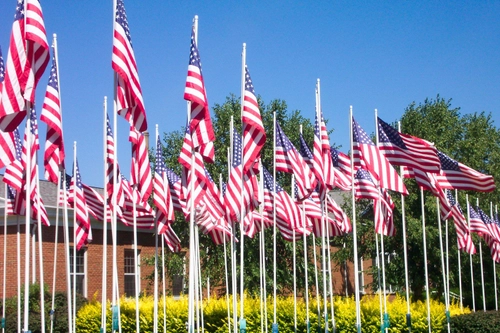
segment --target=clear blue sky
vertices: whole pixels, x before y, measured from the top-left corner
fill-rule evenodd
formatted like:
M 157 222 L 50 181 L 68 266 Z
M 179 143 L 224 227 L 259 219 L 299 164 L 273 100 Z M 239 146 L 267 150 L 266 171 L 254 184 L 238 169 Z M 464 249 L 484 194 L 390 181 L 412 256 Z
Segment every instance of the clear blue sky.
M 368 133 L 374 131 L 374 109 L 378 109 L 380 117 L 389 122 L 397 120 L 412 101 L 419 103 L 438 94 L 447 99 L 452 98 L 452 106 L 461 107 L 462 114 L 485 111 L 492 113 L 498 127 L 500 122 L 500 1 L 296 1 L 125 1 L 126 8 L 145 102 L 150 134 L 154 137 L 155 123 L 162 133 L 179 129 L 186 123 L 186 106 L 183 95 L 189 52 L 190 29 L 194 15 L 199 15 L 199 47 L 210 106 L 223 102 L 229 93 L 240 94 L 241 44 L 247 42 L 247 61 L 257 93 L 267 102 L 276 98 L 286 100 L 290 110 L 300 109 L 305 117 L 314 118 L 314 91 L 316 78 L 321 79 L 323 113 L 333 131 L 330 142 L 340 144 L 346 153 L 349 145 L 348 109 L 352 104 L 355 118 Z M 53 32 L 58 34 L 60 80 L 64 130 L 68 167 L 72 164 L 72 142 L 78 141 L 78 157 L 83 181 L 94 186 L 103 186 L 102 148 L 103 96 L 109 96 L 108 110 L 112 111 L 113 74 L 111 63 L 113 1 L 94 0 L 84 1 L 45 0 L 41 2 L 50 44 Z M 0 5 L 0 45 L 6 58 L 16 0 L 1 0 Z M 119 158 L 122 169 L 128 170 L 130 153 L 126 121 L 119 117 Z M 37 89 L 38 112 L 42 103 L 49 69 Z M 45 124 L 40 124 L 40 138 L 45 141 Z

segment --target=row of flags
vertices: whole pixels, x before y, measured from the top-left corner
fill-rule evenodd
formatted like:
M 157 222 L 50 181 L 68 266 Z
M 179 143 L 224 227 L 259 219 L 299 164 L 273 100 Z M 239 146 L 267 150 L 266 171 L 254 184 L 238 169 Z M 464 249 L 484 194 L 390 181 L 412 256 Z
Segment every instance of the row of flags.
M 191 105 L 184 139 L 178 161 L 183 166 L 180 176 L 165 166 L 159 135 L 156 144 L 155 169 L 151 170 L 144 132 L 147 128 L 146 113 L 126 14 L 123 0 L 117 0 L 113 33 L 112 66 L 116 74 L 115 79 L 117 112 L 129 122 L 132 149 L 130 182 L 123 176 L 117 164 L 112 130 L 108 119 L 106 141 L 106 184 L 104 193 L 99 193 L 82 182 L 76 160 L 65 201 L 76 210 L 77 242 L 79 247 L 91 240 L 90 216 L 102 221 L 110 219 L 110 213 L 103 213 L 106 204 L 124 224 L 152 228 L 158 220 L 158 229 L 173 252 L 180 250 L 180 241 L 173 231 L 174 211 L 181 212 L 188 220 L 193 212 L 196 223 L 219 244 L 232 233 L 232 222 L 244 222 L 246 236 L 252 236 L 259 230 L 275 223 L 287 241 L 314 232 L 318 237 L 327 231 L 330 236 L 350 233 L 350 220 L 328 193 L 335 188 L 344 191 L 354 190 L 356 198 L 374 200 L 375 231 L 385 235 L 394 235 L 393 212 L 394 204 L 388 191 L 408 194 L 402 178 L 393 166 L 402 166 L 402 177 L 415 179 L 420 187 L 439 197 L 442 218 L 453 218 L 456 226 L 459 248 L 471 253 L 475 251 L 469 232 L 480 229 L 470 228 L 458 204 L 450 193 L 451 189 L 488 192 L 495 188 L 493 177 L 485 175 L 454 160 L 423 139 L 403 134 L 377 117 L 377 145 L 373 142 L 360 125 L 352 118 L 352 158 L 330 146 L 326 125 L 319 105 L 316 111 L 312 152 L 301 135 L 298 150 L 275 120 L 274 148 L 276 171 L 294 174 L 293 193 L 288 194 L 260 162 L 260 152 L 267 139 L 249 70 L 245 64 L 244 93 L 242 100 L 242 133 L 232 132 L 232 158 L 228 182 L 220 190 L 203 164 L 212 163 L 215 157 L 214 144 L 215 136 L 211 120 L 196 38 L 196 30 L 192 29 L 189 61 L 184 98 Z M 27 176 L 30 184 L 29 200 L 34 214 L 48 224 L 37 182 L 38 131 L 34 103 L 36 86 L 48 63 L 50 57 L 39 0 L 18 1 L 5 69 L 0 49 L 0 100 L 1 166 L 6 168 L 4 180 L 14 200 L 23 202 Z M 53 183 L 66 184 L 65 158 L 58 81 L 57 52 L 53 50 L 52 65 L 40 119 L 48 125 L 44 156 L 45 178 Z M 494 248 L 500 248 L 498 233 L 490 233 L 486 241 Z M 29 112 L 23 144 L 19 138 L 18 127 Z M 23 205 L 12 202 L 12 213 L 21 214 Z M 322 231 L 321 220 L 326 220 L 327 230 Z M 147 202 L 152 195 L 155 209 Z M 484 228 L 477 232 L 486 235 Z

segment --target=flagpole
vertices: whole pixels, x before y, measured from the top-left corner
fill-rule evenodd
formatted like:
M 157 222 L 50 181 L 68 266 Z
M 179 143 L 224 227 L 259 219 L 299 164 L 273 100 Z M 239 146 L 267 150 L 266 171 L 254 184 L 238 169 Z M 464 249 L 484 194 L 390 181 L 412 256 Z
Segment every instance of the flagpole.
M 6 283 L 7 257 L 6 259 L 7 251 L 7 196 L 8 198 L 7 189 L 7 184 L 4 184 L 4 196 L 5 200 L 4 209 L 4 236 L 3 259 L 3 273 L 2 296 L 3 294 L 2 301 L 2 333 L 6 332 L 5 331 L 5 315 L 6 287 Z M 57 241 L 57 236 L 56 239 Z
M 328 240 L 328 245 L 327 249 L 328 259 L 329 282 L 330 304 L 331 316 L 332 324 L 332 328 L 333 332 L 336 332 L 336 325 L 334 307 L 334 301 L 332 285 L 333 285 L 332 275 L 331 258 L 331 248 L 329 240 L 330 238 L 329 229 L 330 231 L 330 225 L 325 223 L 327 225 L 326 230 L 326 237 Z M 325 205 L 326 212 L 326 216 L 328 219 L 328 207 L 329 206 Z M 326 197 L 325 195 L 325 199 L 326 201 Z
M 158 214 L 156 214 L 155 221 L 155 242 L 154 273 L 154 292 L 153 325 L 153 332 L 158 333 Z M 137 324 L 139 320 L 138 301 L 138 294 L 136 291 L 136 318 Z M 159 139 L 159 135 L 158 124 L 155 124 L 155 136 L 157 142 Z M 162 238 L 162 261 L 163 259 L 163 244 L 164 242 Z M 134 213 L 134 225 L 136 224 L 135 222 L 136 218 Z M 160 152 L 156 151 L 157 157 Z M 162 178 L 164 180 L 164 175 L 163 173 Z M 139 268 L 135 265 L 135 269 Z M 137 278 L 136 280 L 136 288 L 137 286 Z M 164 170 L 160 172 L 164 173 Z M 155 147 L 158 148 L 158 145 Z M 135 202 L 134 205 L 135 208 Z
M 425 274 L 426 294 L 427 316 L 428 327 L 429 333 L 433 332 L 431 326 L 430 305 L 429 285 L 428 274 L 427 256 L 426 237 L 426 231 L 425 216 L 424 191 L 422 187 L 420 187 L 421 197 L 421 203 L 422 225 L 423 244 L 424 254 L 424 264 Z
M 483 267 L 482 250 L 482 242 L 480 239 L 479 244 L 480 259 L 481 277 L 482 296 L 483 300 L 483 311 L 486 312 L 486 299 L 484 281 L 484 271 Z M 476 204 L 478 208 L 479 206 L 479 198 L 476 198 Z
M 162 295 L 163 301 L 163 332 L 165 333 L 167 328 L 166 327 L 166 288 L 165 261 L 165 244 L 164 235 L 161 240 L 161 248 L 162 256 L 161 254 L 162 260 L 162 289 L 163 297 Z
M 21 253 L 20 226 L 20 219 L 18 214 L 17 219 L 16 242 L 17 271 L 17 320 L 18 332 L 21 332 L 21 323 L 22 325 L 21 316 L 21 256 L 20 251 Z M 71 318 L 71 316 L 68 317 Z
M 494 281 L 495 299 L 495 310 L 498 311 L 498 301 L 497 284 L 496 267 L 496 263 L 494 259 L 492 257 L 493 265 L 493 273 Z M 493 218 L 493 205 L 491 201 L 490 202 L 490 214 L 492 219 L 496 224 L 496 219 Z M 495 204 L 495 211 L 497 215 L 497 207 Z
M 273 115 L 273 313 L 274 311 L 272 330 L 273 333 L 278 333 L 277 312 L 277 294 L 276 290 L 277 286 L 276 277 L 277 264 L 276 249 L 276 113 L 274 110 Z
M 295 227 L 296 226 L 292 225 L 292 246 L 293 252 L 292 256 L 293 270 L 293 290 L 294 312 L 294 331 L 298 330 L 297 329 L 297 308 L 296 275 L 296 241 L 295 239 L 296 235 L 295 231 Z M 292 199 L 294 203 L 295 201 L 295 191 L 293 190 L 295 182 L 295 176 L 296 175 L 292 174 L 291 181 L 291 185 L 292 191 L 291 189 Z
M 460 249 L 457 249 L 457 258 L 458 268 L 459 284 L 459 288 L 460 306 L 461 312 L 463 315 L 463 299 L 462 286 L 461 267 L 461 254 Z M 458 205 L 458 192 L 455 188 L 455 200 Z M 466 227 L 469 228 L 469 226 Z
M 260 235 L 261 239 L 260 240 L 260 245 L 262 256 L 262 268 L 261 276 L 263 283 L 263 288 L 264 310 L 264 323 L 265 329 L 263 332 L 268 333 L 267 308 L 267 300 L 266 267 L 265 244 L 265 232 L 264 221 L 262 220 L 261 230 Z M 261 205 L 260 203 L 259 208 L 259 212 L 262 218 L 263 209 L 264 201 L 263 195 L 264 196 L 263 166 L 261 161 L 259 161 L 259 174 L 260 178 L 259 183 L 259 192 Z
M 446 272 L 444 260 L 444 254 L 442 236 L 442 225 L 441 221 L 440 204 L 439 199 L 437 196 L 436 198 L 437 216 L 439 236 L 440 247 L 441 259 L 442 272 L 443 284 L 445 300 L 445 309 L 446 321 L 447 331 L 450 332 L 451 326 L 450 328 L 449 315 L 448 291 L 446 280 Z
M 381 332 L 385 332 L 385 328 L 383 320 L 383 310 L 384 310 L 383 306 L 382 297 L 381 276 L 381 269 L 380 267 L 381 265 L 380 261 L 381 253 L 379 249 L 379 239 L 378 234 L 375 230 L 374 235 L 375 235 L 376 251 L 376 263 L 378 284 L 379 292 L 378 290 L 379 301 L 380 323 Z M 379 209 L 377 208 L 373 207 L 375 208 L 373 209 Z M 374 213 L 374 217 L 375 219 L 375 215 Z
M 406 227 L 405 204 L 405 198 L 403 194 L 401 194 L 401 214 L 402 222 L 403 244 L 403 252 L 405 272 L 406 303 L 407 307 L 406 322 L 409 333 L 412 327 L 411 320 L 410 297 L 409 282 L 408 263 L 407 244 Z M 399 120 L 398 125 L 398 131 L 401 132 L 401 123 Z M 404 173 L 403 172 L 403 167 L 400 167 L 400 174 Z
M 30 259 L 30 242 L 31 234 L 30 236 L 31 214 L 31 146 L 32 134 L 29 126 L 26 126 L 25 135 L 27 139 L 26 156 L 26 168 L 25 172 L 26 176 L 25 191 L 26 202 L 25 229 L 25 274 L 24 295 L 29 295 Z M 29 297 L 24 297 L 24 331 L 28 332 L 29 316 Z M 26 105 L 27 112 L 31 112 L 31 103 L 27 100 Z M 27 122 L 31 122 L 28 116 Z
M 309 307 L 308 274 L 308 267 L 307 244 L 307 239 L 305 231 L 303 234 L 304 262 L 305 280 L 305 294 L 306 316 L 306 332 L 309 333 L 310 331 L 310 326 Z M 302 219 L 304 220 L 306 219 L 305 212 L 304 202 L 302 201 L 301 207 L 301 211 Z M 300 134 L 302 134 L 302 123 L 300 126 Z
M 42 193 L 38 193 L 36 199 L 38 203 L 37 217 L 38 233 L 39 264 L 40 268 L 39 267 L 40 281 L 40 297 L 41 327 L 41 332 L 45 333 L 45 301 L 44 278 L 44 269 L 43 265 L 44 261 L 43 254 L 42 226 L 41 219 L 41 209 L 42 209 L 40 197 Z M 35 173 L 36 177 L 37 187 L 38 191 L 40 190 L 39 179 L 38 165 L 36 165 Z
M 137 255 L 138 257 L 137 248 L 137 211 L 136 202 L 138 193 L 137 192 L 137 184 L 134 184 L 132 188 L 133 204 L 132 202 L 133 222 L 133 242 L 134 264 L 134 281 L 135 291 L 134 295 L 135 301 L 136 327 L 136 332 L 139 333 L 140 331 L 139 303 L 139 292 L 138 269 L 138 264 Z M 155 238 L 155 261 L 157 261 L 157 246 L 158 240 L 157 233 L 157 229 L 156 227 Z M 156 274 L 156 283 L 157 283 L 157 272 Z M 155 289 L 157 289 L 157 284 L 155 285 Z M 157 271 L 157 267 L 155 264 L 155 268 Z M 155 302 L 156 307 L 158 302 Z M 156 226 L 157 228 L 157 221 Z
M 74 141 L 73 146 L 74 157 L 73 162 L 73 185 L 75 188 L 73 188 L 73 275 L 72 279 L 73 283 L 73 326 L 76 333 L 76 269 L 77 241 L 76 232 L 77 226 L 76 228 L 77 221 L 76 212 L 77 210 L 76 205 L 77 201 L 76 197 L 76 155 L 77 157 L 76 150 L 76 141 Z
M 383 293 L 383 302 L 384 312 L 382 324 L 385 332 L 388 332 L 389 325 L 390 325 L 389 321 L 389 317 L 387 311 L 386 287 L 385 268 L 385 254 L 384 237 L 385 221 L 382 229 L 382 233 L 380 234 L 381 244 L 381 251 L 382 251 L 380 255 L 382 260 L 382 271 Z M 378 111 L 379 110 L 375 109 L 375 128 L 378 128 Z M 378 134 L 378 130 L 376 130 L 376 144 L 378 147 L 379 139 Z M 380 204 L 382 203 L 378 199 L 376 204 L 378 205 L 379 212 L 381 212 Z M 380 195 L 380 185 L 381 184 L 377 183 L 377 189 Z M 380 218 L 385 219 L 384 215 Z
M 224 235 L 223 240 L 224 259 L 225 277 L 226 299 L 227 314 L 228 332 L 231 333 L 230 317 L 230 310 L 229 289 L 229 284 L 227 259 L 226 238 Z M 221 194 L 221 199 L 223 199 L 222 194 L 223 182 L 222 178 L 222 174 L 220 172 L 219 177 L 219 186 L 221 190 L 220 192 Z M 228 154 L 228 161 L 230 161 L 229 155 L 229 151 Z
M 107 178 L 107 140 L 107 96 L 104 96 L 103 107 L 103 111 L 104 115 L 103 120 L 103 155 L 104 175 L 103 198 L 103 241 L 102 264 L 102 282 L 101 315 L 101 326 L 100 331 L 103 333 L 106 329 L 107 300 L 107 251 L 108 237 L 107 233 L 108 225 L 108 207 Z
M 53 278 L 52 288 L 50 318 L 51 322 L 50 327 L 50 332 L 53 332 L 54 316 L 55 311 L 54 307 L 55 303 L 56 281 L 57 271 L 57 264 L 56 264 L 58 256 L 59 234 L 59 223 L 60 203 L 61 205 L 59 192 L 61 187 L 61 165 L 58 165 L 59 172 L 58 175 L 58 180 L 56 192 L 57 193 L 56 206 L 56 217 L 55 230 L 54 253 Z M 56 74 L 59 82 L 58 52 L 57 51 L 57 36 L 54 32 L 53 37 L 53 42 L 52 44 L 56 66 Z M 60 84 L 58 81 L 58 85 Z M 60 100 L 60 93 L 59 98 Z
M 232 280 L 233 304 L 233 332 L 236 333 L 238 329 L 237 312 L 237 300 L 238 296 L 237 287 L 237 280 L 236 273 L 237 275 L 236 264 L 236 253 L 237 249 L 236 247 L 234 234 L 236 231 L 236 226 L 233 222 L 234 229 L 233 236 L 231 240 L 230 248 L 231 254 L 231 264 L 232 272 L 231 276 Z M 234 121 L 233 116 L 231 116 L 230 125 L 230 129 L 231 133 L 230 138 L 230 147 L 227 154 L 231 157 L 228 160 L 228 177 L 230 177 L 231 163 L 233 158 L 232 154 L 233 142 Z
M 245 215 L 244 208 L 243 198 L 244 194 L 244 186 L 243 182 L 244 176 L 242 169 L 242 176 L 240 180 L 241 189 L 240 198 L 240 292 L 241 296 L 240 301 L 240 333 L 246 332 L 246 321 L 244 318 L 244 213 Z M 243 43 L 242 50 L 241 95 L 240 110 L 241 108 L 241 119 L 243 115 L 244 101 L 245 79 L 246 53 L 246 43 Z M 245 165 L 245 155 L 242 149 L 241 155 L 243 170 Z M 243 130 L 241 134 L 241 140 L 244 144 L 243 134 Z M 242 129 L 243 127 L 243 120 L 241 120 L 242 123 Z
M 326 241 L 325 236 L 326 238 L 325 225 L 325 206 L 324 202 L 325 198 L 322 198 L 321 203 L 321 210 L 322 214 L 321 221 L 321 227 L 322 261 L 323 288 L 323 306 L 325 326 L 325 333 L 328 333 L 328 318 L 327 301 L 328 297 L 327 292 L 327 279 L 326 254 Z M 316 88 L 316 106 L 315 104 L 316 112 L 316 117 L 318 117 L 320 100 L 320 92 L 319 79 L 317 79 Z
M 473 312 L 476 312 L 475 301 L 474 281 L 473 266 L 472 255 L 473 254 L 469 253 L 470 259 L 471 283 L 472 300 L 473 306 Z M 469 229 L 470 231 L 470 209 L 469 205 L 468 194 L 466 194 L 467 215 L 467 221 Z
M 355 289 L 356 315 L 356 329 L 358 333 L 361 333 L 361 319 L 360 306 L 359 283 L 359 272 L 358 259 L 357 236 L 356 216 L 355 197 L 355 191 L 354 186 L 352 186 L 351 195 L 351 200 L 353 215 L 353 221 L 352 225 L 354 249 L 353 255 L 354 265 L 355 275 L 354 273 Z M 349 116 L 350 140 L 350 149 L 352 154 L 353 150 L 353 137 L 352 120 L 353 122 L 352 113 L 352 106 L 350 106 Z M 354 179 L 354 160 L 352 155 L 351 159 L 351 179 Z
M 66 171 L 64 170 L 61 171 L 65 174 L 62 180 L 64 190 L 63 193 L 63 213 L 64 247 L 65 263 L 67 296 L 68 318 L 68 331 L 73 333 L 73 323 L 72 290 L 71 286 L 70 263 L 70 249 L 69 245 L 70 241 L 69 232 L 68 202 L 67 194 Z

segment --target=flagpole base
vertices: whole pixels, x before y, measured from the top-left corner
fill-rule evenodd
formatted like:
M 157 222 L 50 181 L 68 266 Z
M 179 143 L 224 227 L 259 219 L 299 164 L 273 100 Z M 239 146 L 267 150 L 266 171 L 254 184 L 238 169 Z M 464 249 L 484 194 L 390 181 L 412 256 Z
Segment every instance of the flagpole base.
M 277 323 L 273 323 L 272 326 L 272 333 L 278 333 L 278 325 Z

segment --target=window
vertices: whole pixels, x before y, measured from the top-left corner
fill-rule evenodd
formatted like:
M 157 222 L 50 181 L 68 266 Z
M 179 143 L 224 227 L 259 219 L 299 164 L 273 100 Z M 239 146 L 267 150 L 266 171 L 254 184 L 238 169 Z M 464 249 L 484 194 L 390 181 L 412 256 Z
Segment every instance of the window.
M 125 249 L 124 256 L 124 291 L 126 296 L 131 297 L 135 297 L 136 290 L 135 281 L 137 275 L 137 281 L 140 281 L 140 271 L 138 266 L 136 275 L 136 264 L 135 257 L 133 249 Z M 137 253 L 137 263 L 139 263 L 140 255 L 138 250 Z M 140 284 L 139 286 L 139 292 L 140 290 Z
M 86 281 L 86 248 L 82 248 L 76 252 L 76 260 L 74 260 L 74 247 L 70 247 L 70 271 L 71 285 L 73 290 L 76 285 L 76 292 L 87 298 Z
M 364 295 L 365 291 L 364 271 L 363 269 L 364 263 L 363 261 L 364 261 L 363 257 L 360 257 L 359 261 L 358 259 L 358 274 L 359 288 L 359 292 Z

